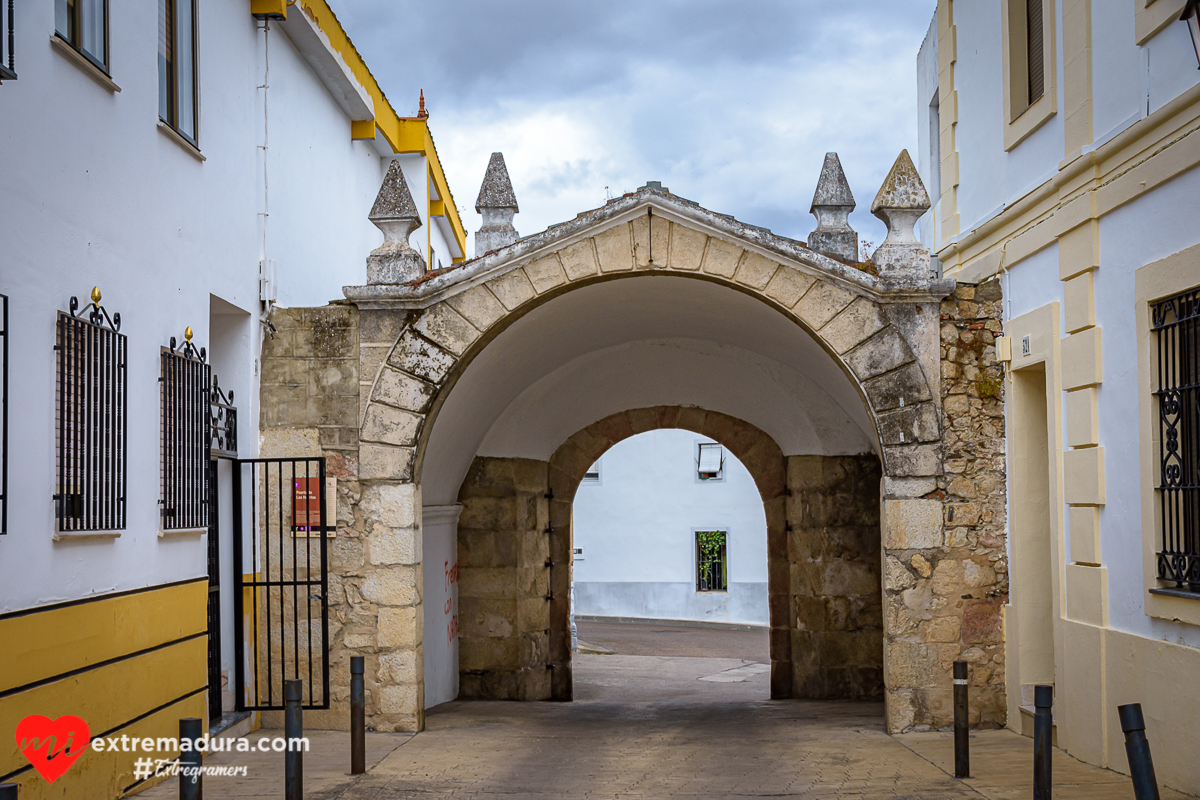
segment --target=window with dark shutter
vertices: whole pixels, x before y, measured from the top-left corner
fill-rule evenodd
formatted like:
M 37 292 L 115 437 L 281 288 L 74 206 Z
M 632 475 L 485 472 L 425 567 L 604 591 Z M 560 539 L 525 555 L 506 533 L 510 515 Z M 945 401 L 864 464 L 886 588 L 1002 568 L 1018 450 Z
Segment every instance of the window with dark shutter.
M 161 521 L 162 531 L 199 531 L 207 528 L 209 521 L 209 466 L 211 446 L 210 397 L 211 375 L 204 348 L 196 349 L 190 342 L 191 328 L 187 329 L 187 340 L 179 350 L 173 337 L 169 347 L 161 350 Z
M 1028 94 L 1028 105 L 1032 105 L 1036 101 L 1044 94 L 1044 48 L 1043 25 L 1043 0 L 1026 0 L 1027 6 L 1026 20 L 1027 24 Z

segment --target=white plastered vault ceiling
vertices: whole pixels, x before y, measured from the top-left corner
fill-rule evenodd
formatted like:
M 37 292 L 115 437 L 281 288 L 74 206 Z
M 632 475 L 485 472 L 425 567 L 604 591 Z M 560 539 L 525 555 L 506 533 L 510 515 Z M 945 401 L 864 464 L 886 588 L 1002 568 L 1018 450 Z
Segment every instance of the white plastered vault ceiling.
M 464 371 L 433 423 L 420 480 L 425 505 L 453 504 L 471 463 L 477 455 L 545 460 L 571 435 L 595 421 L 624 410 L 659 405 L 695 406 L 737 417 L 760 428 L 777 442 L 785 455 L 852 455 L 876 450 L 876 439 L 866 408 L 855 386 L 833 359 L 804 329 L 761 301 L 733 289 L 693 278 L 637 274 L 576 289 L 527 313 L 489 343 Z

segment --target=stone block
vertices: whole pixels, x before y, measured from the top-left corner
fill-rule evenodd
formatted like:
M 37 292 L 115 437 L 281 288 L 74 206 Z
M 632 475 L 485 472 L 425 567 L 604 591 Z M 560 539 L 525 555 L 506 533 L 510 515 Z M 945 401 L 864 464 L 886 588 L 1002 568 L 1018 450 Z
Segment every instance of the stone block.
M 980 588 L 994 585 L 997 580 L 996 571 L 988 564 L 978 562 L 974 560 L 964 560 L 962 564 L 963 570 L 963 582 L 966 587 L 973 588 Z
M 420 564 L 422 559 L 420 530 L 412 528 L 387 528 L 378 525 L 367 538 L 368 561 L 374 565 L 409 565 Z
M 780 265 L 774 261 L 754 252 L 748 251 L 738 267 L 734 277 L 735 281 L 750 288 L 761 291 L 766 287 L 776 271 L 780 269 Z
M 848 351 L 883 328 L 885 324 L 883 316 L 875 302 L 860 297 L 847 306 L 821 328 L 819 335 L 835 352 L 840 354 Z
M 361 344 L 373 344 L 391 346 L 395 343 L 407 323 L 409 312 L 389 309 L 385 310 L 377 309 L 373 310 L 359 310 L 359 335 Z
M 556 255 L 552 254 L 525 265 L 525 271 L 536 292 L 540 294 L 567 283 L 567 277 Z
M 517 308 L 534 297 L 536 293 L 525 272 L 521 269 L 517 269 L 488 281 L 486 285 L 500 302 L 510 311 Z
M 936 563 L 930 583 L 930 589 L 934 594 L 945 597 L 955 597 L 962 595 L 963 585 L 963 570 L 960 562 L 952 558 L 944 558 Z
M 630 227 L 628 224 L 621 224 L 598 233 L 593 239 L 601 272 L 608 273 L 619 271 L 627 271 L 633 269 L 633 256 Z
M 928 444 L 884 446 L 884 472 L 891 477 L 923 477 L 941 474 L 942 466 L 937 445 Z
M 971 603 L 964 610 L 962 620 L 962 642 L 971 644 L 997 643 L 1003 640 L 1000 608 L 1002 602 L 999 598 L 987 601 Z
M 598 274 L 599 270 L 592 241 L 588 239 L 568 246 L 558 253 L 559 258 L 568 280 L 572 281 Z
M 865 380 L 893 370 L 910 362 L 915 361 L 915 357 L 907 343 L 894 327 L 888 327 L 856 347 L 845 355 L 845 362 L 860 380 Z
M 864 382 L 863 386 L 874 412 L 879 412 L 915 404 L 932 399 L 929 385 L 918 363 L 912 362 L 888 373 Z M 947 398 L 947 413 L 950 413 L 948 405 L 949 398 Z
M 905 549 L 930 549 L 942 547 L 942 533 L 943 528 L 941 503 L 937 500 L 911 499 L 889 499 L 884 501 L 884 537 L 885 547 L 890 550 Z
M 672 223 L 671 228 L 671 238 L 669 254 L 669 266 L 673 269 L 692 271 L 696 271 L 700 269 L 708 237 L 702 232 L 683 225 Z
M 389 528 L 413 528 L 417 526 L 420 503 L 420 491 L 417 485 L 410 483 L 368 483 L 363 486 L 359 506 L 364 518 L 371 523 Z
M 882 492 L 885 497 L 894 498 L 918 498 L 932 493 L 937 487 L 936 478 L 899 478 L 883 477 L 882 482 Z
M 413 475 L 413 466 L 415 458 L 415 449 L 408 447 L 396 447 L 388 445 L 363 443 L 359 450 L 359 477 L 364 481 L 377 480 L 410 481 Z
M 378 646 L 382 648 L 396 648 L 401 647 L 414 648 L 422 641 L 423 615 L 419 606 L 409 606 L 407 607 L 379 607 L 378 612 Z
M 892 734 L 902 733 L 912 727 L 915 717 L 916 710 L 912 691 L 887 691 L 886 696 L 885 708 L 887 720 L 887 733 Z
M 765 289 L 767 296 L 775 300 L 788 309 L 792 309 L 815 282 L 815 278 L 786 265 L 784 265 L 776 272 L 767 285 Z
M 341 572 L 352 572 L 360 570 L 365 562 L 364 549 L 360 541 L 342 536 L 336 536 L 329 539 L 328 544 L 328 553 L 332 569 Z
M 413 328 L 423 336 L 455 355 L 462 355 L 470 345 L 478 339 L 480 332 L 448 304 L 443 302 L 430 307 L 413 323 Z
M 884 586 L 887 591 L 901 591 L 916 586 L 917 580 L 904 564 L 891 556 L 886 556 Z
M 372 402 L 376 402 L 418 413 L 423 413 L 428 409 L 436 390 L 433 385 L 386 366 L 379 374 L 371 395 Z
M 402 335 L 386 361 L 390 366 L 431 383 L 439 384 L 456 362 L 455 357 L 449 352 L 417 335 L 410 329 Z
M 379 690 L 380 704 L 379 706 L 381 713 L 389 715 L 416 715 L 418 711 L 418 687 L 414 685 L 392 685 L 390 686 L 381 686 Z
M 934 685 L 940 674 L 938 663 L 938 652 L 935 645 L 918 642 L 892 641 L 885 645 L 885 656 L 888 666 L 888 674 L 887 685 L 889 689 L 916 688 Z
M 514 531 L 519 528 L 521 520 L 521 505 L 519 499 L 514 496 L 506 497 L 479 497 L 465 496 L 460 498 L 465 504 L 459 520 L 459 529 L 476 529 L 496 531 Z
M 814 331 L 819 330 L 858 297 L 853 293 L 834 284 L 818 281 L 801 299 L 793 309 L 798 317 Z
M 373 403 L 368 406 L 360 434 L 360 440 L 402 446 L 414 446 L 424 417 L 395 407 L 378 403 Z
M 419 604 L 420 599 L 418 590 L 417 571 L 420 567 L 406 566 L 389 566 L 373 570 L 363 582 L 360 591 L 364 599 L 382 606 L 407 606 Z
M 294 457 L 320 457 L 322 453 L 319 442 L 319 431 L 315 428 L 263 428 L 259 435 L 260 457 L 267 458 Z
M 918 443 L 936 442 L 940 437 L 940 432 L 937 413 L 932 403 L 926 402 L 878 414 L 876 419 L 881 441 L 884 445 L 900 445 Z
M 493 293 L 484 285 L 473 287 L 459 294 L 448 297 L 445 301 L 478 330 L 485 331 L 505 314 L 506 310 Z
M 716 238 L 709 238 L 702 265 L 702 270 L 706 273 L 726 278 L 733 278 L 743 252 L 742 248 L 730 242 Z

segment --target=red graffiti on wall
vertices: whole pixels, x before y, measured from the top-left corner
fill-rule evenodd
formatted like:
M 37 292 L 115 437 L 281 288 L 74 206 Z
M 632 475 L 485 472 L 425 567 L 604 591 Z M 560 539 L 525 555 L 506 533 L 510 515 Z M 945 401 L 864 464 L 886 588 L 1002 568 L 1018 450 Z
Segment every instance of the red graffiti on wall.
M 448 596 L 444 606 L 444 614 L 448 617 L 447 624 L 447 639 L 449 645 L 459 633 L 459 625 L 458 616 L 454 614 L 453 599 L 449 594 L 452 586 L 458 582 L 458 563 L 451 565 L 447 559 L 444 563 L 445 583 L 445 590 Z

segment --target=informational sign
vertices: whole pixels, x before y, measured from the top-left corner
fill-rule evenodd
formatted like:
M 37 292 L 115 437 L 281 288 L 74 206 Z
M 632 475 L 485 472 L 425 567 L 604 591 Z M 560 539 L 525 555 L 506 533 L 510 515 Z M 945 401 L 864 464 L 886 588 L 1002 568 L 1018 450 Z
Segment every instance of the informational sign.
M 320 534 L 320 477 L 299 477 L 292 481 L 292 530 L 295 535 Z M 325 528 L 334 528 L 337 523 L 336 511 L 337 479 L 330 477 L 325 482 Z

